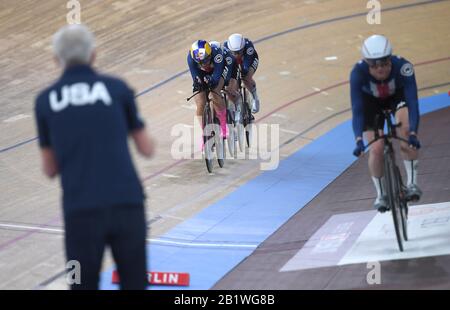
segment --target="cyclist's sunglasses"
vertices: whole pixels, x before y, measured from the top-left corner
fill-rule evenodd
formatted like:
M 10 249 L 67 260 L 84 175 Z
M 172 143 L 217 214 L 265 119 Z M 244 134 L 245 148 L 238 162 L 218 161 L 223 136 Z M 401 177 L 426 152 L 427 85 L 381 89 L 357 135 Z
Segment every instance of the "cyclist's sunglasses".
M 385 67 L 391 64 L 391 57 L 389 56 L 386 57 L 378 59 L 365 59 L 366 63 L 370 66 L 369 67 L 374 69 L 380 67 Z

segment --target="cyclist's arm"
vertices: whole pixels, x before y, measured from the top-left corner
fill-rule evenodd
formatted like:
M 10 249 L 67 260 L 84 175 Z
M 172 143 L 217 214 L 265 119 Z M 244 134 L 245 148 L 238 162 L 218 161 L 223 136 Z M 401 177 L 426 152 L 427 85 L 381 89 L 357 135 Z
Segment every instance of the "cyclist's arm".
M 416 81 L 414 71 L 413 65 L 409 63 L 405 63 L 402 67 L 400 74 L 403 80 L 405 101 L 408 107 L 409 119 L 409 128 L 411 134 L 417 134 L 420 118 L 418 99 L 418 94 Z
M 352 116 L 352 123 L 354 134 L 356 140 L 362 140 L 362 136 L 364 124 L 363 96 L 362 89 L 362 79 L 359 73 L 355 67 L 352 71 L 350 78 L 350 92 L 351 96 Z
M 247 75 L 247 74 L 251 67 L 256 57 L 257 59 L 258 57 L 258 55 L 256 50 L 254 47 L 253 43 L 250 41 L 248 41 L 246 48 L 245 48 L 243 57 L 244 57 L 242 68 L 242 70 L 243 76 Z
M 222 53 L 218 54 L 214 55 L 213 61 L 214 63 L 214 70 L 212 74 L 212 78 L 211 85 L 210 83 L 211 88 L 215 88 L 219 83 L 221 77 L 225 79 L 224 75 L 225 61 L 224 57 Z
M 199 77 L 199 69 L 196 64 L 193 60 L 189 54 L 188 53 L 187 60 L 187 61 L 191 75 L 193 81 L 193 85 L 194 89 L 200 89 L 201 87 L 202 82 Z

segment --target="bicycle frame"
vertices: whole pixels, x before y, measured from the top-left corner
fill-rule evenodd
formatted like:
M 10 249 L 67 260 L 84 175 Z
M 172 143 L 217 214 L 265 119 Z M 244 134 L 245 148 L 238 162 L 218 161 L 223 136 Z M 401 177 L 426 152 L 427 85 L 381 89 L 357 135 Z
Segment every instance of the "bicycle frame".
M 212 92 L 218 95 L 216 91 L 209 89 L 211 88 L 207 88 L 198 91 L 188 98 L 185 99 L 188 101 L 194 97 L 204 91 L 206 97 L 206 101 L 202 116 L 202 122 L 203 140 L 205 152 L 205 157 L 207 169 L 210 174 L 212 171 L 213 163 L 213 156 L 212 156 L 214 145 L 217 151 L 217 157 L 220 167 L 222 168 L 224 164 L 223 147 L 222 141 L 220 135 L 220 126 L 215 123 L 215 117 L 214 108 L 211 102 L 212 101 L 209 96 L 211 92 Z
M 394 124 L 392 121 L 391 110 L 383 110 L 383 119 L 385 119 L 387 124 L 387 134 L 383 133 L 381 137 L 377 128 L 375 131 L 375 138 L 366 146 L 369 146 L 377 140 L 383 139 L 384 143 L 384 168 L 386 188 L 388 204 L 392 213 L 397 240 L 400 251 L 403 251 L 403 240 L 408 241 L 407 228 L 407 223 L 408 207 L 405 194 L 406 188 L 403 183 L 399 168 L 396 163 L 393 145 L 391 140 L 396 139 L 408 143 L 408 141 L 402 138 L 397 136 L 396 128 L 402 124 L 400 123 Z M 380 123 L 379 115 L 377 115 L 375 121 L 376 129 Z

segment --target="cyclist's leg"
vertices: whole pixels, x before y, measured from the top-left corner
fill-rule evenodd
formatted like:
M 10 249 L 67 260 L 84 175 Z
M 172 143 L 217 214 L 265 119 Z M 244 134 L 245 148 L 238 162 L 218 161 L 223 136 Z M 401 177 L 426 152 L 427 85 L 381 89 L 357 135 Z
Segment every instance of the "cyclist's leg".
M 378 211 L 383 212 L 387 210 L 386 196 L 384 176 L 384 140 L 378 140 L 371 145 L 369 151 L 369 157 L 368 161 L 369 171 L 374 185 L 376 190 L 377 196 L 374 203 L 374 208 L 380 210 Z M 364 136 L 367 141 L 372 141 L 375 136 L 375 132 L 372 130 L 364 132 Z M 380 136 L 383 131 L 379 131 Z
M 407 183 L 408 191 L 407 195 L 409 199 L 419 199 L 422 193 L 420 189 L 417 185 L 418 158 L 418 150 L 409 147 L 407 143 L 402 141 L 400 144 L 400 148 L 402 156 L 404 160 L 404 164 L 407 175 Z M 408 140 L 409 132 L 409 122 L 408 109 L 406 105 L 404 105 L 397 110 L 395 115 L 396 117 L 396 121 L 401 124 L 397 129 L 397 134 L 402 138 Z
M 253 78 L 253 76 L 255 73 L 257 69 L 259 61 L 258 58 L 254 58 L 252 62 L 252 63 L 247 64 L 244 59 L 244 70 L 247 71 L 247 72 L 243 78 L 244 83 L 246 88 L 251 92 L 253 98 L 252 103 L 252 113 L 256 113 L 259 111 L 260 101 L 258 96 L 256 87 L 256 83 Z
M 408 108 L 405 106 L 396 111 L 396 115 L 395 113 L 397 123 L 400 123 L 400 127 L 397 128 L 397 135 L 404 139 L 408 141 L 409 133 L 409 123 Z M 410 161 L 418 159 L 418 149 L 410 148 L 407 143 L 402 141 L 400 145 L 402 154 L 404 159 Z
M 204 146 L 203 136 L 203 113 L 206 103 L 206 96 L 205 91 L 202 91 L 194 97 L 194 99 L 196 103 L 196 117 L 197 123 L 193 125 L 199 127 L 196 127 L 202 129 L 198 131 L 202 133 L 202 137 L 199 137 L 201 142 L 200 146 L 202 150 Z M 195 137 L 194 141 L 198 138 L 196 137 Z M 197 132 L 195 129 L 194 132 Z M 195 89 L 194 92 L 196 91 Z
M 203 91 L 194 96 L 194 99 L 197 107 L 196 110 L 196 115 L 200 124 L 202 124 L 202 118 L 203 112 L 206 102 L 206 100 L 205 91 Z
M 230 109 L 228 110 L 234 111 L 236 111 L 235 110 L 239 112 L 241 109 L 242 100 L 238 89 L 238 82 L 235 78 L 231 78 L 227 86 L 226 87 L 226 92 L 228 97 L 232 103 L 232 106 L 228 108 Z M 236 117 L 240 117 L 240 113 L 236 113 L 236 114 L 235 119 L 236 123 L 240 119 L 236 119 Z
M 384 144 L 383 140 L 379 140 L 370 145 L 368 165 L 370 174 L 376 190 L 377 196 L 374 204 L 374 208 L 384 212 L 387 206 L 385 198 L 384 177 Z M 379 104 L 376 99 L 367 95 L 363 97 L 364 103 L 364 137 L 366 141 L 371 142 L 375 137 L 375 130 L 378 130 L 380 135 L 382 135 L 383 121 L 379 124 L 375 124 L 375 116 L 380 114 L 380 109 L 378 108 Z
M 227 135 L 227 128 L 226 111 L 226 107 L 225 103 L 221 94 L 221 90 L 223 89 L 225 82 L 223 78 L 220 78 L 218 85 L 216 86 L 210 94 L 212 100 L 214 105 L 214 110 L 219 120 L 221 126 L 221 130 L 222 136 L 226 137 Z
M 256 89 L 256 83 L 253 78 L 255 71 L 253 68 L 250 68 L 247 73 L 243 78 L 243 81 L 246 88 L 251 92 L 255 89 Z
M 384 147 L 384 142 L 380 139 L 370 145 L 369 154 L 368 167 L 369 165 L 369 171 L 372 177 L 379 178 L 383 177 L 384 174 L 383 169 L 383 163 L 384 153 L 383 155 Z M 364 136 L 365 140 L 370 142 L 375 138 L 375 134 L 374 130 L 369 130 L 364 132 Z M 382 134 L 381 130 L 379 133 Z

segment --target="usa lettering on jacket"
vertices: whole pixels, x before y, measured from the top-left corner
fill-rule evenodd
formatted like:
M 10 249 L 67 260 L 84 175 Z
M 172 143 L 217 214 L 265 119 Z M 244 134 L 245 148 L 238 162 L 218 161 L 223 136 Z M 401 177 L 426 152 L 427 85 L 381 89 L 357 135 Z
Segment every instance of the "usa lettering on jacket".
M 91 88 L 88 83 L 77 83 L 70 85 L 64 85 L 61 89 L 61 95 L 59 100 L 57 90 L 52 90 L 49 95 L 49 99 L 51 108 L 54 112 L 59 112 L 65 109 L 70 105 L 77 106 L 82 106 L 90 104 L 94 104 L 98 101 L 102 101 L 106 106 L 111 105 L 112 102 L 111 97 L 104 83 L 100 81 L 96 81 Z

